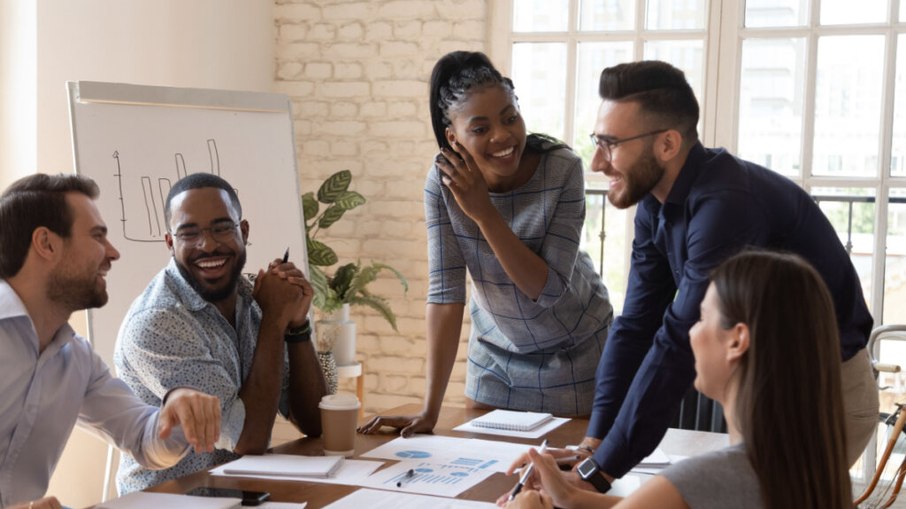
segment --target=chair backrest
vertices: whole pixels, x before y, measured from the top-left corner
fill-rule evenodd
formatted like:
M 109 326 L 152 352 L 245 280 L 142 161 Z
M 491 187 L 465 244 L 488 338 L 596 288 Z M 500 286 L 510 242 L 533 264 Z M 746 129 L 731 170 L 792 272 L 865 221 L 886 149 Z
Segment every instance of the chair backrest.
M 722 408 L 719 403 L 705 396 L 692 387 L 684 397 L 678 413 L 671 426 L 675 428 L 700 431 L 706 431 L 726 433 L 727 431 Z

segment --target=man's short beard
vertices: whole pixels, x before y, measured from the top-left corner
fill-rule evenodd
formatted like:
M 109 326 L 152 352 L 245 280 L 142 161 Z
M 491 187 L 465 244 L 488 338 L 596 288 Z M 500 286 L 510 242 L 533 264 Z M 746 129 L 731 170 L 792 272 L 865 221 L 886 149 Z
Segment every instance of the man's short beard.
M 92 275 L 89 279 L 82 279 L 61 273 L 58 270 L 49 275 L 47 294 L 49 300 L 63 305 L 71 311 L 102 307 L 108 302 L 108 296 L 106 290 L 99 290 L 96 286 L 96 276 Z
M 619 197 L 610 192 L 607 197 L 616 208 L 624 209 L 636 204 L 654 189 L 657 184 L 663 177 L 664 169 L 658 162 L 649 145 L 629 171 L 623 174 L 624 192 Z
M 230 277 L 228 282 L 222 289 L 212 290 L 205 288 L 203 284 L 196 280 L 188 269 L 181 263 L 177 260 L 176 265 L 181 275 L 190 285 L 205 301 L 213 303 L 222 301 L 229 297 L 236 291 L 247 257 L 245 250 L 237 255 L 237 263 Z

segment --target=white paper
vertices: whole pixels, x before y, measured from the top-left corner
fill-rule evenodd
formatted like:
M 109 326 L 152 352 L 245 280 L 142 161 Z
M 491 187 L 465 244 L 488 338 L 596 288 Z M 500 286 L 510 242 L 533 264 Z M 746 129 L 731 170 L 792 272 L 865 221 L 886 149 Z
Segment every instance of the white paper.
M 611 485 L 611 489 L 606 494 L 610 496 L 626 497 L 638 489 L 641 485 L 643 481 L 643 477 L 636 475 L 628 474 L 619 479 L 615 479 Z
M 666 467 L 684 460 L 688 456 L 674 455 L 667 456 L 671 461 L 665 465 L 646 465 L 642 463 L 631 469 L 632 473 L 640 474 L 657 475 Z
M 490 428 L 485 428 L 474 425 L 472 420 L 453 428 L 454 431 L 468 432 L 511 437 L 518 438 L 533 439 L 537 439 L 542 437 L 570 420 L 569 418 L 555 417 L 536 429 L 529 431 L 524 431 L 506 430 Z
M 494 503 L 435 497 L 414 494 L 367 489 L 361 489 L 325 507 L 325 509 L 422 509 L 426 508 L 437 509 L 493 509 L 497 507 Z
M 454 497 L 484 480 L 496 472 L 486 464 L 474 464 L 469 461 L 461 461 L 445 462 L 428 459 L 426 460 L 405 460 L 378 471 L 364 480 L 362 486 L 388 490 L 448 497 Z
M 268 501 L 256 506 L 260 509 L 303 509 L 307 506 L 307 502 L 298 503 L 292 502 L 276 502 Z
M 358 485 L 385 462 L 378 461 L 360 460 L 347 459 L 340 466 L 333 476 L 327 478 L 279 476 L 270 475 L 228 474 L 224 473 L 224 464 L 209 471 L 212 476 L 232 477 L 237 477 L 278 480 L 287 481 L 299 481 L 332 484 Z
M 530 445 L 488 440 L 437 436 L 433 435 L 416 435 L 410 438 L 397 438 L 363 454 L 362 456 L 396 460 L 400 461 L 412 459 L 448 463 L 457 462 L 483 465 L 483 468 L 498 472 L 505 472 L 514 461 L 531 447 Z
M 134 492 L 123 496 L 97 505 L 97 509 L 159 509 L 163 507 L 170 509 L 232 509 L 240 507 L 241 500 L 237 498 L 203 497 L 174 494 L 142 492 Z
M 648 467 L 659 466 L 663 467 L 671 464 L 671 458 L 659 448 L 656 448 L 651 454 L 642 460 L 638 465 L 642 467 Z
M 284 477 L 331 477 L 342 464 L 344 457 L 340 456 L 311 456 L 276 454 L 266 454 L 264 455 L 247 455 L 223 465 L 223 472 L 230 475 L 270 475 Z

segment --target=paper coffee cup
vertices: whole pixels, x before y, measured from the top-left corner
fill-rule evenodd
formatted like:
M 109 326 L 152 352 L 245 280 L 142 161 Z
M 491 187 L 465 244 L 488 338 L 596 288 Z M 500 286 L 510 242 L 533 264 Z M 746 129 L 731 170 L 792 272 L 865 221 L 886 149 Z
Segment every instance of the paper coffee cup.
M 341 392 L 324 396 L 319 404 L 321 416 L 324 451 L 325 455 L 337 455 L 350 456 L 354 454 L 355 448 L 355 440 L 357 420 L 360 403 L 354 394 Z

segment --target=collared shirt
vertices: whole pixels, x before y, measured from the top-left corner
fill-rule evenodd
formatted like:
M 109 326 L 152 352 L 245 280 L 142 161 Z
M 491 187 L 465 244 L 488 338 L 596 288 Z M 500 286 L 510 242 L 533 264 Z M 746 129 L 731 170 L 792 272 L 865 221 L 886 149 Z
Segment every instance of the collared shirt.
M 429 249 L 429 303 L 462 303 L 466 298 L 466 270 L 473 281 L 469 308 L 472 322 L 469 347 L 466 395 L 472 399 L 495 407 L 549 412 L 565 415 L 585 415 L 589 414 L 594 392 L 594 374 L 613 314 L 607 290 L 587 254 L 578 249 L 585 216 L 585 198 L 581 159 L 569 149 L 561 148 L 543 153 L 531 178 L 524 184 L 508 192 L 489 193 L 490 201 L 518 239 L 547 263 L 547 280 L 536 301 L 522 293 L 506 272 L 476 223 L 465 214 L 447 187 L 442 185 L 437 167 L 431 167 L 425 185 L 425 204 Z
M 67 323 L 61 327 L 45 350 L 39 353 L 39 342 L 34 325 L 22 301 L 5 280 L 0 280 L 0 388 L 0 478 L 0 507 L 43 497 L 49 480 L 76 422 L 132 454 L 140 463 L 157 468 L 174 464 L 189 448 L 178 427 L 167 441 L 157 438 L 158 409 L 140 401 L 123 382 L 112 377 L 107 367 L 85 339 L 77 335 Z
M 749 246 L 796 253 L 812 264 L 826 282 L 835 305 L 843 360 L 849 359 L 865 346 L 872 324 L 858 275 L 835 230 L 811 197 L 792 181 L 772 171 L 737 158 L 721 149 L 706 149 L 697 143 L 690 153 L 663 206 L 650 194 L 637 207 L 630 274 L 623 314 L 614 321 L 597 374 L 595 401 L 587 435 L 604 439 L 593 457 L 602 470 L 619 478 L 657 446 L 694 378 L 694 362 L 687 333 L 699 317 L 699 307 L 709 283 L 709 273 L 728 257 Z
M 252 287 L 245 278 L 241 278 L 233 328 L 214 305 L 203 299 L 180 274 L 172 258 L 167 267 L 160 272 L 131 306 L 121 326 L 115 347 L 114 360 L 119 375 L 145 403 L 157 404 L 168 391 L 176 387 L 189 387 L 220 398 L 222 416 L 221 435 L 214 452 L 198 454 L 191 450 L 175 467 L 154 471 L 146 469 L 128 457 L 121 458 L 117 479 L 120 494 L 139 490 L 238 458 L 233 452 L 244 427 L 245 406 L 237 394 L 251 370 L 262 313 L 251 293 Z M 289 362 L 285 355 L 283 369 L 283 386 L 279 406 L 282 415 L 288 416 L 288 396 Z

